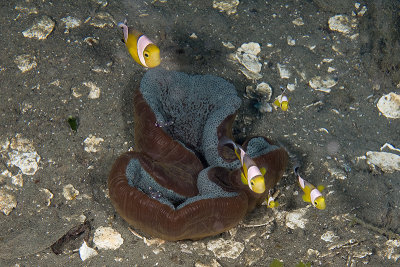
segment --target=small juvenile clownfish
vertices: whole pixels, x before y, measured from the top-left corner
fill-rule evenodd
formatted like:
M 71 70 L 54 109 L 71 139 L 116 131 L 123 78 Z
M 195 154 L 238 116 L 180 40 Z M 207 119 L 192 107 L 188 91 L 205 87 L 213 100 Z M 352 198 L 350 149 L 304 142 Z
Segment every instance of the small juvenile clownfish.
M 276 200 L 275 202 L 275 198 L 271 191 L 272 190 L 269 190 L 268 197 L 266 200 L 267 202 L 267 207 L 270 208 L 274 208 L 279 206 L 279 204 Z
M 305 202 L 308 202 L 318 209 L 323 210 L 326 208 L 325 198 L 324 197 L 321 193 L 321 192 L 324 188 L 325 187 L 321 185 L 316 188 L 316 187 L 299 176 L 298 171 L 299 167 L 297 166 L 295 167 L 294 168 L 294 172 L 298 179 L 299 184 L 305 194 L 302 197 Z
M 252 191 L 259 194 L 260 194 L 266 191 L 265 185 L 264 176 L 266 172 L 265 168 L 259 169 L 256 164 L 244 150 L 244 149 L 233 141 L 223 136 L 220 140 L 220 145 L 223 146 L 229 144 L 233 146 L 236 155 L 240 161 L 242 166 L 241 179 L 242 183 L 249 186 Z
M 118 23 L 118 27 L 123 28 L 124 40 L 125 44 L 130 54 L 135 61 L 144 67 L 153 68 L 160 64 L 160 51 L 158 47 L 147 37 L 141 33 L 137 31 L 129 29 L 125 21 L 124 23 L 120 22 L 122 23 Z
M 273 103 L 275 106 L 282 109 L 282 111 L 287 111 L 289 107 L 289 105 L 290 97 L 289 100 L 285 93 L 286 89 L 285 87 L 285 90 L 283 90 L 282 94 L 277 97 Z

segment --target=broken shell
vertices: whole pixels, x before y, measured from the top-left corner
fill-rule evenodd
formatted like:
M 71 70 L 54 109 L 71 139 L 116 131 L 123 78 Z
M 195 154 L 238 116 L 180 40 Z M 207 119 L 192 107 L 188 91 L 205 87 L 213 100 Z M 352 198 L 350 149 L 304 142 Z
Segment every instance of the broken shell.
M 287 66 L 282 64 L 280 64 L 278 63 L 277 65 L 280 77 L 282 78 L 280 79 L 286 79 L 290 78 L 291 73 L 290 72 Z
M 315 76 L 317 77 L 313 77 L 309 82 L 310 87 L 311 87 L 315 90 L 317 90 L 328 93 L 332 90 L 330 88 L 336 85 L 338 81 L 335 79 L 331 77 L 328 77 L 324 78 L 320 76 Z
M 400 156 L 396 154 L 385 152 L 367 151 L 366 156 L 367 164 L 373 167 L 376 166 L 380 168 L 383 172 L 391 173 L 395 171 L 400 171 Z
M 256 88 L 256 93 L 263 97 L 266 101 L 269 101 L 271 99 L 272 93 L 272 89 L 270 85 L 264 82 L 259 83 Z
M 390 118 L 400 118 L 400 95 L 392 92 L 390 93 L 382 96 L 379 100 L 377 104 L 377 107 L 379 110 L 385 117 Z
M 240 69 L 245 76 L 249 79 L 254 80 L 259 79 L 263 76 L 260 73 L 262 65 L 259 61 L 258 53 L 260 53 L 261 49 L 259 44 L 254 42 L 248 42 L 250 43 L 245 43 L 240 46 L 232 57 L 237 60 L 244 68 Z
M 82 245 L 79 249 L 79 252 L 81 260 L 84 261 L 98 254 L 96 250 L 92 248 L 87 245 L 86 241 L 84 241 Z

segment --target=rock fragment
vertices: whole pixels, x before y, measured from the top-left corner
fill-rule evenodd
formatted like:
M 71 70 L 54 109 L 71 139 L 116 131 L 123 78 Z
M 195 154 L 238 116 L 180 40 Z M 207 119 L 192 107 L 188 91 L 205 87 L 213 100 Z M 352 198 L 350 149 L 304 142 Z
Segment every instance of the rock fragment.
M 22 138 L 20 134 L 17 134 L 15 138 L 12 139 L 10 146 L 11 149 L 14 149 L 8 153 L 8 165 L 12 165 L 17 166 L 21 170 L 23 174 L 30 175 L 34 175 L 38 169 L 38 164 L 41 158 L 34 149 L 32 142 L 26 138 Z
M 213 240 L 207 243 L 207 249 L 213 252 L 216 257 L 219 258 L 226 258 L 235 259 L 243 252 L 244 248 L 244 244 L 231 240 L 225 240 L 221 238 L 218 238 L 220 239 Z
M 119 233 L 112 228 L 110 227 L 100 227 L 95 230 L 93 241 L 97 248 L 101 249 L 110 250 L 115 250 L 119 248 L 123 243 L 123 239 Z
M 229 15 L 235 14 L 237 11 L 237 7 L 239 4 L 239 0 L 214 0 L 213 3 L 213 8 L 219 9 L 220 12 L 226 12 L 228 16 Z
M 357 26 L 354 19 L 353 21 L 349 16 L 343 15 L 339 14 L 341 15 L 336 15 L 330 18 L 329 17 L 328 23 L 330 30 L 339 32 L 343 34 L 347 35 L 351 34 L 353 28 L 355 28 Z
M 91 82 L 83 82 L 83 86 L 84 85 L 90 89 L 90 91 L 88 97 L 90 99 L 96 99 L 100 97 L 101 90 L 100 89 L 95 83 Z
M 91 25 L 98 28 L 110 27 L 114 27 L 116 24 L 115 20 L 113 18 L 109 13 L 105 12 L 98 12 L 92 19 L 90 23 L 90 25 Z
M 22 32 L 25 38 L 32 38 L 40 40 L 43 40 L 47 38 L 49 34 L 53 31 L 55 24 L 55 23 L 50 17 L 46 16 L 42 16 L 39 20 L 35 21 L 33 25 L 28 29 Z
M 16 209 L 17 204 L 16 197 L 12 194 L 3 189 L 0 189 L 0 209 L 4 214 L 8 216 L 15 207 Z
M 84 149 L 86 152 L 91 153 L 99 151 L 100 147 L 100 143 L 104 141 L 104 139 L 103 138 L 99 138 L 91 134 L 84 140 L 85 147 L 84 148 Z
M 77 18 L 70 16 L 68 16 L 61 19 L 61 20 L 65 25 L 65 29 L 64 33 L 66 34 L 69 33 L 70 29 L 76 28 L 80 26 L 81 24 L 81 20 Z
M 366 156 L 367 164 L 374 168 L 375 166 L 380 168 L 383 172 L 392 173 L 395 171 L 400 171 L 400 156 L 396 154 L 392 153 L 385 152 L 371 151 L 367 151 Z
M 42 192 L 44 197 L 46 206 L 50 206 L 51 204 L 51 200 L 53 199 L 54 195 L 49 189 L 44 188 L 40 188 L 39 191 Z
M 298 26 L 303 26 L 304 24 L 304 23 L 303 19 L 300 17 L 295 19 L 291 22 L 295 25 Z
M 66 200 L 73 200 L 79 195 L 79 191 L 74 188 L 72 184 L 69 184 L 63 187 L 63 195 Z
M 294 229 L 299 228 L 304 229 L 305 227 L 305 225 L 308 221 L 308 219 L 304 218 L 304 216 L 307 210 L 307 208 L 303 208 L 292 211 L 286 214 L 286 226 L 290 228 L 290 229 Z
M 333 242 L 338 240 L 340 238 L 332 231 L 329 231 L 325 232 L 325 233 L 321 235 L 321 239 L 325 241 L 326 242 Z
M 400 118 L 400 95 L 392 92 L 390 93 L 382 96 L 377 103 L 377 107 L 382 114 L 386 117 L 395 119 Z
M 16 56 L 16 57 L 14 60 L 15 64 L 17 64 L 18 69 L 20 69 L 22 73 L 26 72 L 30 70 L 31 70 L 37 66 L 37 64 L 35 56 L 27 54 L 23 54 L 23 55 Z

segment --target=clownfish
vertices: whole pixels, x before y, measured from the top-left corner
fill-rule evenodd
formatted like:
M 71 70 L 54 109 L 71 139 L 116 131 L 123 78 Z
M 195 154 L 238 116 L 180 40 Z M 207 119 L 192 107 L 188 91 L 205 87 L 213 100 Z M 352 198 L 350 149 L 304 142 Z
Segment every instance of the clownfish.
M 279 206 L 279 204 L 276 200 L 275 202 L 275 198 L 271 191 L 272 190 L 269 190 L 268 197 L 266 200 L 267 204 L 267 207 L 270 208 L 274 208 Z
M 283 90 L 282 94 L 277 97 L 273 103 L 275 106 L 282 109 L 282 111 L 287 111 L 289 107 L 289 105 L 290 97 L 289 100 L 285 93 L 286 89 L 284 90 Z
M 118 23 L 118 27 L 123 28 L 124 40 L 125 44 L 130 54 L 135 61 L 141 65 L 148 68 L 154 68 L 160 64 L 160 51 L 158 47 L 147 37 L 141 33 L 137 31 L 129 29 L 125 21 L 124 23 L 120 22 L 122 23 Z
M 325 187 L 321 185 L 316 188 L 316 187 L 302 178 L 300 176 L 298 172 L 299 167 L 295 165 L 294 170 L 294 172 L 298 179 L 299 184 L 305 194 L 302 197 L 305 202 L 308 202 L 318 209 L 323 210 L 326 208 L 325 198 L 324 197 L 321 193 L 321 192 L 324 188 Z
M 252 191 L 259 194 L 260 194 L 266 191 L 264 177 L 267 169 L 263 168 L 259 169 L 256 164 L 244 150 L 241 146 L 238 145 L 233 141 L 226 137 L 222 137 L 220 140 L 220 145 L 223 146 L 229 144 L 233 146 L 236 155 L 240 161 L 242 166 L 241 179 L 242 183 L 249 186 Z

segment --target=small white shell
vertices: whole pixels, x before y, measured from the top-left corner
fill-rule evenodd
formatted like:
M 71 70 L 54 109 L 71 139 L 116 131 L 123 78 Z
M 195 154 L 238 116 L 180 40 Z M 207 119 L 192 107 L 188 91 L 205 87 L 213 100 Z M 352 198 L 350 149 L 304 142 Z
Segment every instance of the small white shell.
M 378 100 L 377 107 L 379 110 L 385 117 L 390 118 L 400 118 L 400 96 L 395 93 L 392 92 L 388 94 L 383 96 Z

